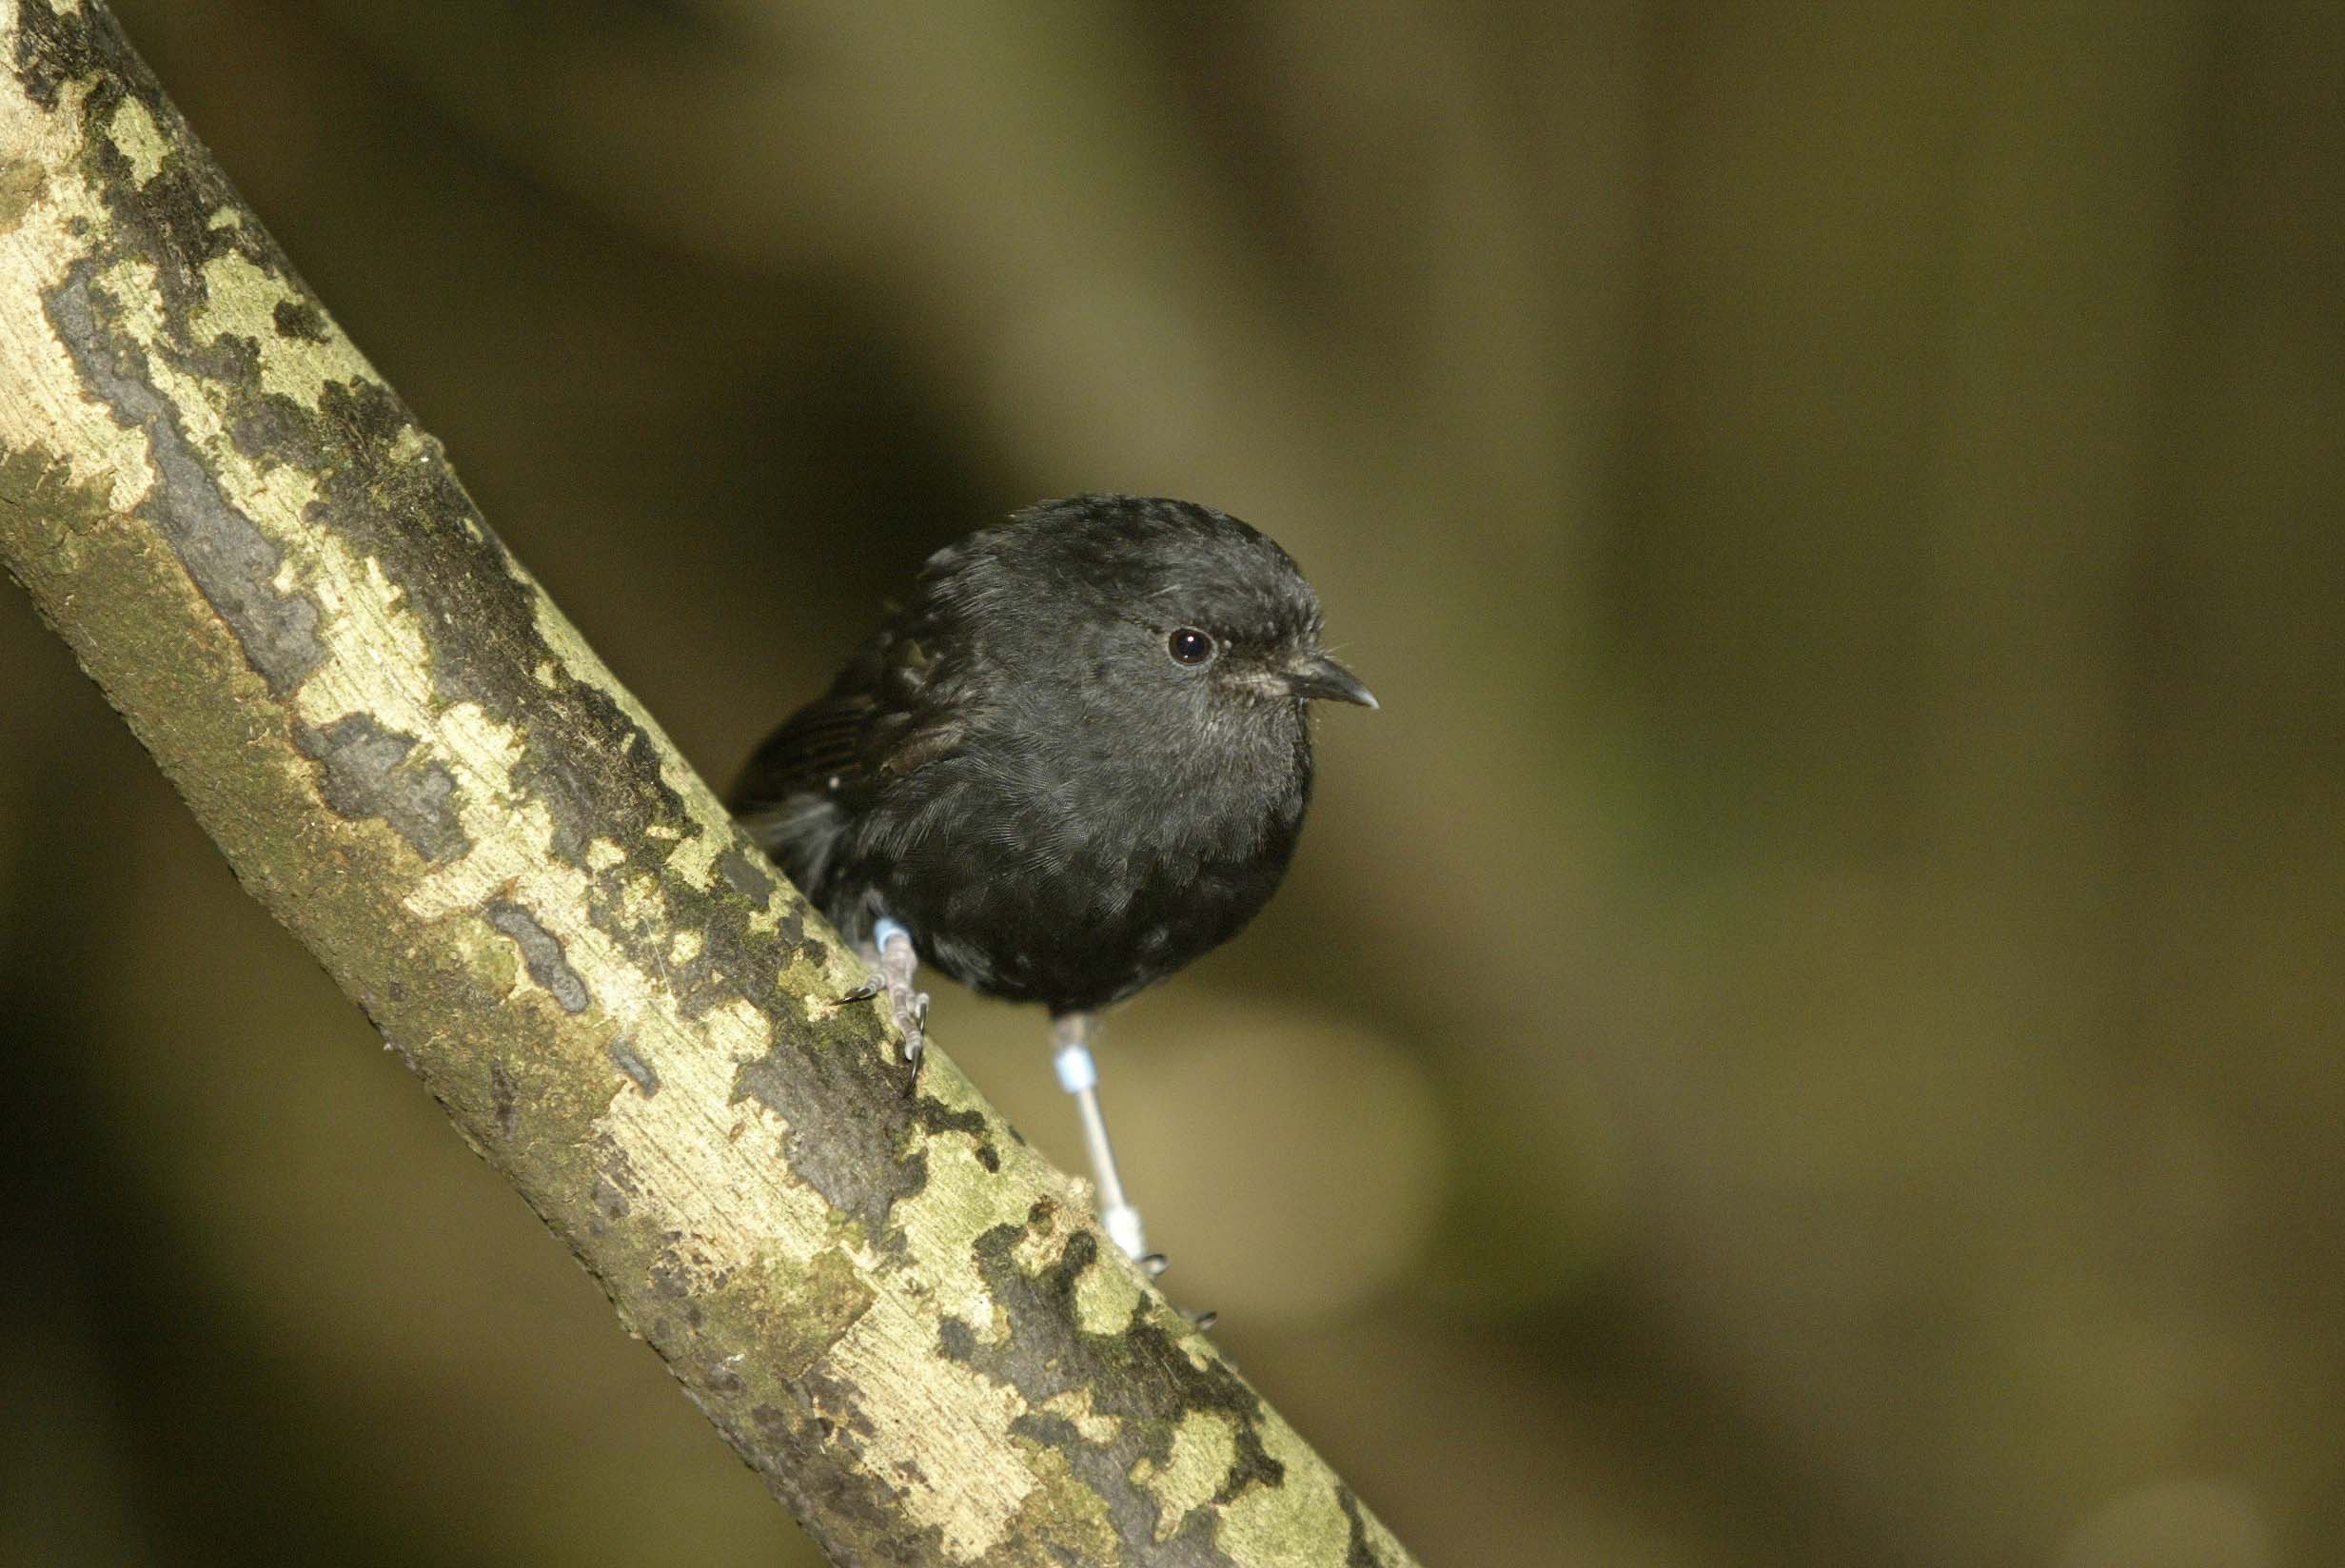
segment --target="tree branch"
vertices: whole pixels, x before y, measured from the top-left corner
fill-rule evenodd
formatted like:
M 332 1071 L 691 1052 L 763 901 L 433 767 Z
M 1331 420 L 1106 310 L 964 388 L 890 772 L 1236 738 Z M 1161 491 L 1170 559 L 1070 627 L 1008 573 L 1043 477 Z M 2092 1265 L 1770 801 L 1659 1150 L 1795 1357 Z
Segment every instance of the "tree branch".
M 729 1441 L 838 1563 L 1406 1564 L 1406 1554 L 1304 1443 L 1095 1230 L 1085 1189 L 1034 1155 L 940 1054 L 909 1098 L 877 1004 L 839 1004 L 860 968 L 755 851 L 660 732 L 483 524 L 440 448 L 334 325 L 192 136 L 97 0 L 0 0 L 0 555 L 172 780 L 252 893 L 307 946 L 440 1100 L 463 1134 L 567 1243 Z

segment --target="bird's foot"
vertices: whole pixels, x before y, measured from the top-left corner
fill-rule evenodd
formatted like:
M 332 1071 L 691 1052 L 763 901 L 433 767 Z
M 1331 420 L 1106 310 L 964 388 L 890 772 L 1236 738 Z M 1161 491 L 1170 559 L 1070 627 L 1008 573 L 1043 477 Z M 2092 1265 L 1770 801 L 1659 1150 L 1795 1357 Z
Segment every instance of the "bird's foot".
M 910 1068 L 907 1091 L 916 1085 L 926 1047 L 925 1026 L 930 1004 L 929 994 L 915 988 L 918 958 L 908 931 L 897 922 L 882 918 L 875 928 L 873 943 L 865 946 L 864 956 L 874 965 L 872 976 L 844 998 L 850 1001 L 869 1000 L 885 991 L 889 997 L 893 1018 L 903 1038 L 903 1057 Z
M 912 994 L 908 1008 L 899 1005 L 896 1013 L 896 1021 L 904 1037 L 903 1054 L 909 1068 L 905 1091 L 909 1094 L 916 1086 L 925 1058 L 926 1045 L 925 1027 L 930 999 L 926 992 Z

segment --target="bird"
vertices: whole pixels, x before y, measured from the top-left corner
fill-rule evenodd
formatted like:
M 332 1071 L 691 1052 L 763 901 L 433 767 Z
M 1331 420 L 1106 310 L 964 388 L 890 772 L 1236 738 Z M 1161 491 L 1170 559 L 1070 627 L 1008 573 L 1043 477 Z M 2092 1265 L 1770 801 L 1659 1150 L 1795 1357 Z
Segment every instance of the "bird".
M 1309 705 L 1323 699 L 1376 708 L 1370 690 L 1323 648 L 1321 605 L 1295 560 L 1258 529 L 1214 507 L 1164 497 L 1091 493 L 1037 503 L 928 557 L 910 596 L 847 662 L 826 693 L 797 711 L 753 752 L 727 796 L 738 821 L 874 970 L 856 1000 L 886 992 L 903 1031 L 910 1081 L 916 1084 L 929 999 L 916 983 L 923 965 L 979 993 L 1047 1008 L 1059 1081 L 1077 1102 L 1104 1227 L 1125 1253 L 1161 1271 L 1118 1174 L 1100 1107 L 1092 1042 L 1096 1016 L 1234 936 L 1270 899 L 1291 860 L 1313 784 Z

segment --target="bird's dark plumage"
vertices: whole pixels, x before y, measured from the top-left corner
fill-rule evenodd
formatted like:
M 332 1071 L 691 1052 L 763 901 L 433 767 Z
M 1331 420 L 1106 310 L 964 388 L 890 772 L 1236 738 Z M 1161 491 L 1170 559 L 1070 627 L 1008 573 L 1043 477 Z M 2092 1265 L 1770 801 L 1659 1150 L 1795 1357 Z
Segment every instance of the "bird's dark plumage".
M 856 656 L 824 696 L 802 709 L 759 748 L 732 791 L 732 809 L 847 938 L 864 942 L 882 914 L 907 927 L 923 960 L 981 992 L 1046 1004 L 1054 1013 L 1088 1011 L 1130 995 L 1232 936 L 1266 902 L 1286 870 L 1310 792 L 1312 761 L 1304 708 L 1312 696 L 1373 703 L 1363 686 L 1320 651 L 1318 601 L 1287 553 L 1242 521 L 1190 501 L 1090 495 L 1039 505 L 936 553 L 922 569 L 916 594 Z

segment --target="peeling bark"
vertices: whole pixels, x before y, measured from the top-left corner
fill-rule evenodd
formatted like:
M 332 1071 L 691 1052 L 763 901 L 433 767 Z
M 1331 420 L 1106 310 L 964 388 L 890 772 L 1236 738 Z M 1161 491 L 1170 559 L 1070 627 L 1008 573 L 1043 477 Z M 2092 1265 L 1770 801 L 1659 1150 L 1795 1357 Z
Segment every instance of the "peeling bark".
M 187 800 L 250 892 L 303 941 L 409 1063 L 467 1139 L 563 1238 L 731 1443 L 838 1563 L 1402 1565 L 1407 1555 L 1297 1436 L 1098 1233 L 1083 1187 L 1035 1157 L 939 1052 L 908 1097 L 880 1004 L 842 1004 L 860 968 L 752 847 L 659 730 L 488 530 L 434 441 L 325 314 L 94 0 L 0 0 L 0 555 Z

